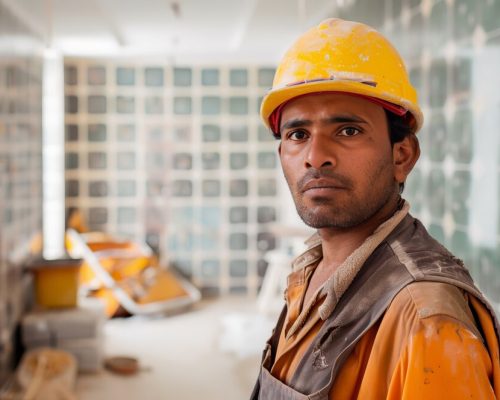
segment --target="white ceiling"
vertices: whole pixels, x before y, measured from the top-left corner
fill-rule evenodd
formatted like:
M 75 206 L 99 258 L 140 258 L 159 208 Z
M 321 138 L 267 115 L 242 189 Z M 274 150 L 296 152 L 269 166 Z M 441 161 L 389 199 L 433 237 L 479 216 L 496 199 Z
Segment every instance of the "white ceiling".
M 205 62 L 275 63 L 298 34 L 327 17 L 333 15 L 339 4 L 347 3 L 341 0 L 0 0 L 8 8 L 42 38 L 47 45 L 60 50 L 66 55 L 79 56 L 149 56 L 168 57 L 175 61 L 192 63 Z

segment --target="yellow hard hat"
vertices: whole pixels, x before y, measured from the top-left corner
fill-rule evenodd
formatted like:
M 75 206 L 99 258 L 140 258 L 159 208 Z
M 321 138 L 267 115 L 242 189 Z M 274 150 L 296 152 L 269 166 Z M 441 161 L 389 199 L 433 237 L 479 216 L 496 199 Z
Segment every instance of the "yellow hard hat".
M 378 32 L 365 24 L 332 18 L 324 21 L 301 36 L 286 53 L 277 69 L 273 82 L 273 87 L 264 98 L 261 105 L 261 116 L 265 124 L 276 132 L 273 126 L 273 113 L 286 102 L 301 95 L 320 92 L 343 92 L 365 97 L 381 104 L 390 111 L 399 110 L 397 114 L 403 115 L 409 113 L 413 120 L 413 132 L 417 132 L 422 127 L 423 115 L 418 103 L 416 90 L 411 84 L 403 61 L 398 53 L 388 40 Z

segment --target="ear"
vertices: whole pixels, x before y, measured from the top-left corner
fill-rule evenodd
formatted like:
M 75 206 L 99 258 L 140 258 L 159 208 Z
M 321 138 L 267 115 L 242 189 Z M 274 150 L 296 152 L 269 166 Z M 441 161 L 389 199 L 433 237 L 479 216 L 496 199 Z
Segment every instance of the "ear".
M 394 176 L 395 180 L 399 183 L 403 183 L 413 168 L 420 155 L 420 149 L 418 140 L 415 134 L 410 134 L 404 138 L 401 142 L 394 143 L 393 148 L 393 154 Z
M 278 155 L 281 156 L 281 140 L 278 146 Z

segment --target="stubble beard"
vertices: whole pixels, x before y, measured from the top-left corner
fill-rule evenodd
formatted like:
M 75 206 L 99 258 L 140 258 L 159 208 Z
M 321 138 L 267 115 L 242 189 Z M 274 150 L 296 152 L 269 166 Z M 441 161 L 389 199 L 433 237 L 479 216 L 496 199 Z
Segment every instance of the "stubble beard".
M 346 229 L 357 226 L 368 220 L 379 212 L 382 208 L 388 204 L 395 193 L 395 183 L 392 177 L 384 174 L 383 170 L 385 166 L 380 166 L 372 175 L 368 182 L 373 182 L 373 185 L 361 198 L 353 193 L 354 184 L 344 192 L 328 197 L 318 197 L 311 200 L 312 205 L 306 204 L 303 193 L 299 190 L 293 189 L 288 181 L 290 188 L 298 214 L 305 224 L 315 229 L 328 228 Z M 383 178 L 383 182 L 379 181 Z
M 391 191 L 385 191 L 383 195 L 376 198 L 371 197 L 370 201 L 364 201 L 351 197 L 350 201 L 346 204 L 342 204 L 334 200 L 321 198 L 316 200 L 313 207 L 306 206 L 303 201 L 296 198 L 295 201 L 297 212 L 304 223 L 311 227 L 316 229 L 325 228 L 337 228 L 342 229 L 351 228 L 359 225 L 366 221 L 379 212 L 389 201 L 392 195 Z

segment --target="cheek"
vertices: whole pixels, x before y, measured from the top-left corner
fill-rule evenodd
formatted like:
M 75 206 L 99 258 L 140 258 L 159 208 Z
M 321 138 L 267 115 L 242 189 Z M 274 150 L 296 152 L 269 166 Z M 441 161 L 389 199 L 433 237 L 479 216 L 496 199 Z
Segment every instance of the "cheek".
M 384 153 L 382 158 L 380 152 L 380 151 L 376 152 L 369 152 L 359 155 L 355 158 L 350 166 L 353 176 L 355 176 L 358 182 L 363 182 L 363 186 L 369 189 L 379 184 L 384 184 L 389 180 L 393 180 L 395 176 L 395 171 L 391 153 Z
M 279 153 L 279 157 L 282 168 L 284 172 L 289 171 L 290 171 L 296 168 L 295 164 L 297 161 L 297 157 L 294 157 L 289 154 L 282 151 Z
M 292 183 L 293 179 L 292 180 L 293 172 L 293 168 L 291 168 L 289 164 L 285 163 L 282 162 L 281 165 L 283 173 L 286 179 L 289 183 Z
M 288 184 L 291 188 L 295 187 L 297 182 L 300 177 L 300 171 L 299 166 L 297 163 L 297 158 L 280 154 L 280 161 L 283 173 L 286 180 Z

